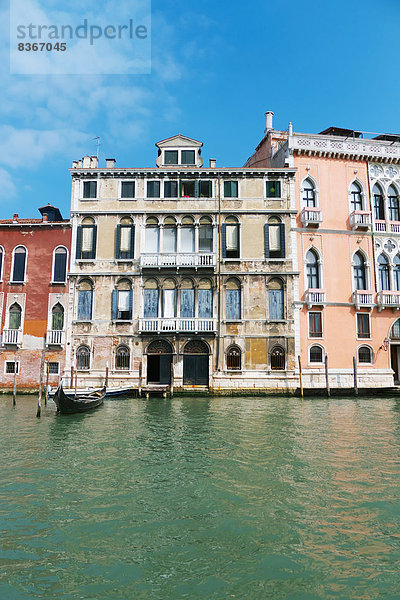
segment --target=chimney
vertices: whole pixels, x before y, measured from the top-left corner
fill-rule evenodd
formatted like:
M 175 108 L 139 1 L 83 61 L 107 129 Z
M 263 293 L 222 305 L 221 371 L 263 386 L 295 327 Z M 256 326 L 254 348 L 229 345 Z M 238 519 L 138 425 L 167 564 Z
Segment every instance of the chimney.
M 78 161 L 73 161 L 72 164 L 72 168 L 74 169 L 78 167 Z
M 48 222 L 48 214 L 46 213 L 44 213 L 42 219 L 43 222 Z
M 91 156 L 90 167 L 91 168 L 97 169 L 98 167 L 98 157 L 96 156 Z
M 209 162 L 210 166 L 210 168 L 211 168 L 215 169 L 216 167 L 216 159 L 210 158 Z
M 106 158 L 106 168 L 111 169 L 115 167 L 116 159 L 112 158 L 108 158 L 107 160 Z
M 266 126 L 265 133 L 266 133 L 271 130 L 273 130 L 273 118 L 274 114 L 272 111 L 268 111 L 265 113 L 266 121 Z
M 288 135 L 291 136 L 293 135 L 293 127 L 292 122 L 289 122 L 288 131 Z
M 18 222 L 19 217 L 18 213 L 14 213 L 16 214 L 13 214 L 13 222 Z

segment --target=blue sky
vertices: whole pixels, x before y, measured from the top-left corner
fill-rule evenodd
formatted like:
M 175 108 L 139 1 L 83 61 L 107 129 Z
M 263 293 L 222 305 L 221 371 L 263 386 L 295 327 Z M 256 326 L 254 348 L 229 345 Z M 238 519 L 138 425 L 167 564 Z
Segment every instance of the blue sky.
M 397 0 L 337 0 L 333 2 L 258 0 L 219 2 L 207 0 L 152 0 L 152 73 L 148 75 L 70 75 L 34 76 L 10 75 L 8 67 L 8 17 L 6 7 L 0 8 L 1 93 L 0 98 L 0 216 L 5 219 L 17 211 L 23 217 L 37 216 L 37 208 L 50 201 L 68 215 L 70 202 L 70 178 L 68 170 L 73 160 L 96 152 L 95 135 L 101 138 L 100 160 L 115 156 L 120 167 L 154 166 L 156 155 L 155 142 L 180 132 L 204 142 L 203 156 L 216 158 L 218 166 L 242 166 L 263 135 L 265 109 L 274 110 L 274 127 L 285 129 L 291 120 L 295 131 L 317 132 L 331 125 L 376 132 L 400 132 L 398 68 L 400 7 Z M 43 4 L 55 4 L 54 0 L 31 0 Z M 120 0 L 120 6 L 129 7 L 129 0 Z

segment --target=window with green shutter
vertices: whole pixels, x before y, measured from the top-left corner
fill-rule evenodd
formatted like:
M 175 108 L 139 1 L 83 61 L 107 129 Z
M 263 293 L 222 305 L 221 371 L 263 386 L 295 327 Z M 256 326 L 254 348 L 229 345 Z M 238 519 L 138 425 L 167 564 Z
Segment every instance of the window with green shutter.
M 124 199 L 134 198 L 135 196 L 135 182 L 133 181 L 123 181 L 125 182 L 121 182 L 121 198 Z
M 227 198 L 237 198 L 238 196 L 238 181 L 224 181 L 224 197 Z
M 97 181 L 85 181 L 83 185 L 83 198 L 96 198 L 97 196 Z
M 281 182 L 279 181 L 267 181 L 266 184 L 266 197 L 269 198 L 280 198 L 281 196 Z

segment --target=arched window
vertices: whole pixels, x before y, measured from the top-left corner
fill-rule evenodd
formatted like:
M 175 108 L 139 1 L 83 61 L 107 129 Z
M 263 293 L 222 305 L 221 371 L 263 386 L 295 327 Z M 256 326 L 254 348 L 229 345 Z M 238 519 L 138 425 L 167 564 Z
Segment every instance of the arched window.
M 213 230 L 212 221 L 210 217 L 205 216 L 200 219 L 199 228 L 199 252 L 208 253 L 213 253 Z
M 237 218 L 233 216 L 228 216 L 222 226 L 222 254 L 223 258 L 239 258 L 240 256 L 239 226 L 239 222 Z
M 52 330 L 55 331 L 60 331 L 64 329 L 64 310 L 61 304 L 58 303 L 53 307 L 52 312 Z
M 283 258 L 285 255 L 285 232 L 284 225 L 279 217 L 273 217 L 269 218 L 268 222 L 265 226 L 265 250 L 266 258 Z
M 145 243 L 145 253 L 159 253 L 159 226 L 158 221 L 156 217 L 150 217 L 146 220 Z
M 135 228 L 132 219 L 128 217 L 124 217 L 117 226 L 116 233 L 116 253 L 115 255 L 117 259 L 130 259 L 134 258 L 134 242 Z
M 306 179 L 303 183 L 303 194 L 302 198 L 303 206 L 306 207 L 315 207 L 317 206 L 316 201 L 316 197 L 314 185 L 310 179 Z
M 358 362 L 361 363 L 366 363 L 371 364 L 373 361 L 373 354 L 371 348 L 367 346 L 361 346 L 358 350 Z
M 398 254 L 394 257 L 393 264 L 394 262 L 394 267 L 393 271 L 394 279 L 395 290 L 400 292 L 400 255 Z
M 176 317 L 177 303 L 177 298 L 175 281 L 172 279 L 167 279 L 163 282 L 162 295 L 162 318 L 172 318 Z
M 281 280 L 277 279 L 271 279 L 268 284 L 269 308 L 269 320 L 284 320 L 284 293 L 283 284 Z
M 354 290 L 367 290 L 365 259 L 360 251 L 355 253 L 353 261 Z
M 191 253 L 191 254 L 195 252 L 195 236 L 194 219 L 189 216 L 185 216 L 182 220 L 181 234 L 180 247 L 180 251 L 186 253 Z
M 374 214 L 376 220 L 385 220 L 384 207 L 384 201 L 382 191 L 379 185 L 375 184 L 373 188 L 374 206 Z
M 89 370 L 90 366 L 90 349 L 86 346 L 79 346 L 76 352 L 76 361 L 77 369 L 80 370 Z
M 17 330 L 20 329 L 21 325 L 22 315 L 22 311 L 21 306 L 17 303 L 15 303 L 10 306 L 9 313 L 9 329 Z
M 79 260 L 85 260 L 95 259 L 96 255 L 97 233 L 97 228 L 94 219 L 90 217 L 87 217 L 82 220 L 81 225 L 78 226 L 77 231 L 77 241 L 76 258 Z
M 4 250 L 0 245 L 0 280 L 1 282 L 3 278 L 2 276 L 3 272 L 4 256 Z
M 158 284 L 155 279 L 150 279 L 145 282 L 144 289 L 144 310 L 143 314 L 144 318 L 158 318 L 159 302 L 159 293 Z
M 227 281 L 226 286 L 226 320 L 231 320 L 236 321 L 241 319 L 241 289 L 240 284 L 238 280 L 232 278 Z
M 195 292 L 192 280 L 188 279 L 183 279 L 181 286 L 180 295 L 180 316 L 183 318 L 193 318 L 195 315 Z
M 126 346 L 122 345 L 116 349 L 115 358 L 115 370 L 129 370 L 130 366 L 130 349 Z
M 378 262 L 379 280 L 380 290 L 390 290 L 389 277 L 389 265 L 388 260 L 385 255 L 381 254 L 378 258 Z
M 213 316 L 213 294 L 211 281 L 207 279 L 201 279 L 199 283 L 198 294 L 198 318 L 211 319 Z
M 177 249 L 177 231 L 176 222 L 173 217 L 166 217 L 164 221 L 163 228 L 163 247 L 162 249 L 163 253 L 176 253 Z
M 388 197 L 389 217 L 390 221 L 400 221 L 399 198 L 395 188 L 392 184 L 388 189 L 387 193 Z
M 320 278 L 319 261 L 318 256 L 315 250 L 309 250 L 306 255 L 306 263 L 307 279 L 307 283 L 308 289 L 320 289 Z
M 127 279 L 122 279 L 117 284 L 116 289 L 112 293 L 112 320 L 119 321 L 128 321 L 132 319 L 133 297 L 131 282 Z
M 66 279 L 67 271 L 67 252 L 66 248 L 62 247 L 57 247 L 54 252 L 53 273 L 53 282 L 65 283 Z
M 93 288 L 92 284 L 90 280 L 83 280 L 79 283 L 78 290 L 78 300 L 77 319 L 83 321 L 88 321 L 92 319 L 93 293 Z
M 354 181 L 351 185 L 350 191 L 351 201 L 351 211 L 362 211 L 363 209 L 362 192 L 361 188 L 359 184 L 355 182 Z
M 20 282 L 25 282 L 26 257 L 26 250 L 23 246 L 19 246 L 14 249 L 13 254 L 13 264 L 12 281 L 13 283 Z
M 310 349 L 309 354 L 309 362 L 312 363 L 322 363 L 323 361 L 323 350 L 321 346 L 317 345 L 313 345 Z
M 272 349 L 271 354 L 271 369 L 274 370 L 284 370 L 285 368 L 285 353 L 284 349 L 280 346 L 276 346 Z
M 391 329 L 390 334 L 390 338 L 394 340 L 400 340 L 400 318 L 396 320 Z
M 233 345 L 228 348 L 227 353 L 227 369 L 230 370 L 241 370 L 241 350 L 237 345 Z

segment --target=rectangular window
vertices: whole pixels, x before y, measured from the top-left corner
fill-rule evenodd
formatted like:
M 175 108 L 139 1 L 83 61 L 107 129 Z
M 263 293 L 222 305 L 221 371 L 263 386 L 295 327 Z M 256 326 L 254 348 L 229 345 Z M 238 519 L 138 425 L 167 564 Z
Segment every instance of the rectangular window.
M 144 318 L 158 318 L 158 312 L 159 296 L 158 289 L 144 289 L 144 312 L 143 314 Z
M 275 320 L 279 321 L 284 320 L 284 293 L 283 289 L 269 289 L 269 320 Z
M 164 227 L 163 232 L 163 253 L 176 253 L 177 235 L 177 231 L 176 227 Z
M 239 289 L 226 289 L 226 320 L 240 320 L 241 316 L 241 293 Z
M 321 312 L 309 312 L 309 338 L 322 338 L 322 316 Z
M 279 181 L 267 181 L 266 184 L 266 197 L 269 198 L 280 198 L 281 196 L 281 182 Z
M 195 163 L 195 151 L 193 150 L 182 150 L 181 155 L 181 164 L 184 165 L 194 165 Z
M 180 293 L 180 316 L 183 318 L 192 318 L 195 316 L 194 295 L 194 289 L 182 289 Z
M 195 191 L 195 181 L 187 181 L 183 180 L 182 182 L 181 180 L 181 197 L 184 198 L 192 198 L 196 196 Z
M 170 150 L 168 151 L 166 150 L 164 154 L 164 158 L 165 160 L 164 164 L 169 165 L 177 165 L 178 163 L 178 151 L 174 150 Z
M 129 181 L 125 182 L 125 181 L 121 183 L 121 198 L 127 199 L 128 198 L 134 198 L 135 196 L 135 182 L 133 181 Z
M 131 308 L 132 302 L 132 290 L 119 290 L 118 294 L 117 317 L 118 320 L 131 320 L 132 316 L 132 312 Z
M 83 185 L 83 198 L 96 198 L 97 196 L 97 181 L 85 181 Z
M 78 320 L 87 321 L 92 319 L 92 310 L 93 290 L 78 290 L 78 305 L 77 318 Z
M 203 252 L 212 253 L 213 251 L 213 227 L 205 225 L 206 226 L 200 226 L 198 232 L 199 230 L 199 252 Z
M 204 181 L 200 181 L 199 184 L 199 197 L 204 198 L 211 198 L 212 196 L 212 183 L 209 179 Z
M 181 227 L 181 231 L 180 252 L 194 253 L 195 247 L 195 231 L 193 227 Z M 201 227 L 199 230 L 200 231 Z
M 239 226 L 236 224 L 225 224 L 225 231 L 226 232 L 225 239 L 225 258 L 239 258 Z
M 199 318 L 212 318 L 213 314 L 213 308 L 212 303 L 213 297 L 213 293 L 211 289 L 198 289 L 198 314 Z
M 164 184 L 164 197 L 167 198 L 177 198 L 178 196 L 178 182 L 176 181 L 165 181 Z
M 160 181 L 155 180 L 153 181 L 148 181 L 147 184 L 147 198 L 159 198 L 160 196 Z
M 165 318 L 171 318 L 176 317 L 176 289 L 162 289 L 162 316 Z
M 6 374 L 14 374 L 16 368 L 16 373 L 19 374 L 19 363 L 17 362 L 12 361 L 8 361 L 7 360 L 5 369 Z
M 25 273 L 26 253 L 23 248 L 17 248 L 14 254 L 13 278 L 12 281 L 15 282 L 24 282 Z
M 369 315 L 366 313 L 358 313 L 357 316 L 357 337 L 363 339 L 367 339 L 371 337 L 370 330 L 370 326 Z
M 49 362 L 49 374 L 59 374 L 59 363 L 57 362 Z
M 135 230 L 134 225 L 118 225 L 116 232 L 116 259 L 129 259 L 134 258 L 134 234 Z
M 224 197 L 227 198 L 238 198 L 238 181 L 224 181 Z
M 159 249 L 159 227 L 146 227 L 145 234 L 145 253 L 158 253 Z

